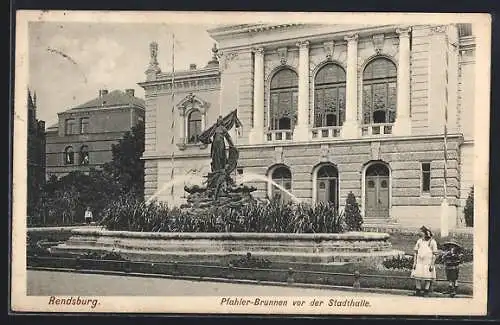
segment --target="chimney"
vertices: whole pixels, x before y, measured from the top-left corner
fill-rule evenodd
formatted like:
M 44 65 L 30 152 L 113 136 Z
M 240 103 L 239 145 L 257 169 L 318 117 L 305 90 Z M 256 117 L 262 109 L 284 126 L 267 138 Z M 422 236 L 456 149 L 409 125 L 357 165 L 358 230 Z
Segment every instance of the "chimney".
M 99 90 L 99 97 L 103 97 L 104 95 L 108 94 L 108 90 L 106 89 L 103 89 Z
M 189 70 L 196 70 L 197 67 L 196 64 L 190 64 L 189 68 L 191 69 Z
M 134 89 L 126 89 L 125 91 L 127 95 L 130 95 L 128 96 L 134 97 L 135 92 Z

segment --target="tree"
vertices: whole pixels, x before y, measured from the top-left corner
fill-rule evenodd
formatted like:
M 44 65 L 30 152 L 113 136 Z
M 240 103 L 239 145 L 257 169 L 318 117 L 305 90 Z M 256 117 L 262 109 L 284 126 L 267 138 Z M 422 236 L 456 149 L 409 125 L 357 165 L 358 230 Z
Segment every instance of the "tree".
M 112 146 L 112 160 L 103 166 L 103 171 L 108 177 L 119 185 L 122 194 L 128 193 L 133 195 L 139 199 L 143 199 L 144 193 L 144 161 L 140 159 L 144 151 L 144 138 L 145 130 L 143 122 L 139 122 L 132 130 L 125 133 L 122 139 L 116 144 Z
M 359 206 L 359 204 L 357 203 L 355 195 L 351 192 L 349 192 L 346 201 L 344 213 L 345 221 L 347 230 L 352 231 L 360 231 L 363 222 Z
M 465 206 L 463 210 L 466 226 L 471 227 L 473 227 L 474 223 L 474 187 L 471 187 Z

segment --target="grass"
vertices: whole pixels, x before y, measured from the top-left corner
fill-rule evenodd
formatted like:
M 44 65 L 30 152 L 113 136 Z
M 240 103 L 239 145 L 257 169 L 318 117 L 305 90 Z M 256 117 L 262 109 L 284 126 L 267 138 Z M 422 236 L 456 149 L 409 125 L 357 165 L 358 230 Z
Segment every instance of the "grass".
M 389 239 L 394 249 L 403 251 L 407 254 L 414 254 L 414 247 L 419 237 L 418 237 L 417 233 L 392 233 L 390 239 Z M 459 243 L 465 248 L 472 250 L 474 245 L 472 235 L 456 234 L 450 234 L 449 238 L 442 239 L 439 234 L 435 234 L 434 237 L 439 246 L 442 243 L 446 241 L 453 240 Z
M 406 233 L 392 233 L 390 239 L 390 241 L 394 249 L 400 250 L 412 255 L 414 252 L 414 246 L 418 238 L 418 234 Z M 460 244 L 465 248 L 473 250 L 473 239 L 472 235 L 452 234 L 447 238 L 443 240 L 440 236 L 440 234 L 435 234 L 434 238 L 437 242 L 439 244 L 452 239 Z M 460 266 L 459 281 L 473 281 L 473 263 L 465 263 Z M 443 265 L 436 265 L 437 279 L 445 279 L 446 277 Z M 383 272 L 389 275 L 393 272 L 399 272 L 403 275 L 407 274 L 407 271 L 401 271 L 389 270 L 385 271 L 370 270 L 369 273 L 378 272 Z

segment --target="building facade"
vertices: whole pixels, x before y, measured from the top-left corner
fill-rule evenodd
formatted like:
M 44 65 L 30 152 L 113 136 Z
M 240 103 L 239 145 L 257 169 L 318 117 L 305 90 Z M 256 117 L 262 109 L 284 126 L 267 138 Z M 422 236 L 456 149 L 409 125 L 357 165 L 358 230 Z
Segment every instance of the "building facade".
M 170 73 L 162 73 L 156 59 L 158 48 L 154 42 L 151 46 L 151 61 L 142 86 L 146 92 L 145 196 L 156 194 L 174 178 L 196 171 L 203 175 L 209 171 L 209 148 L 196 142 L 196 136 L 200 131 L 214 123 L 219 115 L 225 115 L 236 108 L 243 127 L 232 135 L 240 151 L 238 172 L 254 180 L 258 197 L 271 196 L 277 189 L 268 182 L 260 181 L 262 175 L 272 179 L 299 199 L 311 202 L 332 201 L 342 209 L 348 193 L 353 191 L 360 206 L 366 224 L 394 224 L 406 226 L 428 225 L 439 228 L 442 200 L 445 195 L 449 203 L 449 226 L 453 228 L 461 224 L 463 204 L 473 183 L 474 58 L 475 44 L 471 26 L 466 24 L 401 26 L 397 25 L 379 26 L 284 24 L 280 25 L 235 25 L 216 28 L 207 31 L 220 47 L 214 53 L 219 62 L 199 69 Z M 175 182 L 174 194 L 182 195 L 183 184 Z M 158 194 L 160 198 L 169 201 L 170 191 Z
M 41 187 L 44 183 L 45 179 L 45 122 L 37 119 L 37 113 L 36 92 L 32 96 L 30 91 L 28 89 L 27 104 L 28 115 L 27 146 L 27 191 L 28 198 L 27 211 L 28 215 L 32 215 L 32 210 L 38 200 Z
M 48 178 L 53 175 L 60 177 L 74 171 L 88 172 L 92 168 L 99 169 L 103 164 L 112 160 L 112 145 L 117 143 L 122 137 L 128 131 L 140 121 L 144 121 L 145 104 L 143 99 L 135 97 L 133 89 L 108 91 L 104 89 L 99 91 L 98 97 L 78 106 L 58 114 L 58 124 L 48 128 L 46 134 L 47 143 L 46 148 L 46 174 Z

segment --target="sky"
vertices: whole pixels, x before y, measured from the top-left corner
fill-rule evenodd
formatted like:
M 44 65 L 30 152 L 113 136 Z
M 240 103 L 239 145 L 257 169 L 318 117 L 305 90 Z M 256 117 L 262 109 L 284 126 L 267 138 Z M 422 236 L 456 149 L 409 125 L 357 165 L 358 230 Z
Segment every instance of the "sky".
M 81 23 L 31 22 L 29 26 L 29 89 L 37 94 L 37 118 L 45 121 L 47 127 L 57 123 L 57 113 L 64 111 L 97 97 L 99 89 L 109 90 L 134 88 L 136 96 L 144 99 L 144 90 L 136 84 L 144 80 L 150 57 L 149 42 L 156 41 L 159 47 L 158 58 L 161 70 L 165 72 L 171 71 L 172 57 L 172 33 L 175 33 L 175 70 L 187 70 L 192 62 L 199 67 L 206 65 L 212 56 L 211 49 L 215 41 L 211 39 L 206 30 L 216 25 L 137 24 L 125 23 Z

